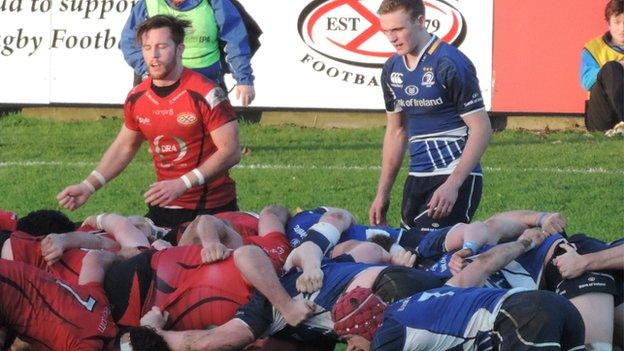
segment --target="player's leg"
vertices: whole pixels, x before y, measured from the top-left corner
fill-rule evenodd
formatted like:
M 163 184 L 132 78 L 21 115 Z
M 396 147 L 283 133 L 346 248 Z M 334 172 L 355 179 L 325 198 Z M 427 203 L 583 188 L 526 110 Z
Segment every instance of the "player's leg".
M 314 311 L 313 303 L 307 299 L 299 300 L 293 300 L 281 284 L 271 261 L 266 254 L 260 247 L 252 245 L 246 245 L 234 251 L 234 260 L 237 267 L 246 281 L 252 285 L 270 301 L 273 305 L 283 316 L 288 324 L 295 326 L 309 317 Z
M 505 351 L 537 350 L 550 351 L 583 349 L 583 323 L 580 315 L 566 299 L 554 293 L 545 291 L 528 291 L 515 294 L 507 298 L 503 303 L 494 323 L 493 334 L 494 349 Z
M 586 126 L 588 130 L 597 130 L 602 131 L 610 129 L 617 123 L 622 121 L 622 106 L 624 103 L 621 98 L 624 93 L 623 87 L 624 75 L 624 69 L 620 63 L 613 61 L 605 64 L 600 70 L 596 82 L 592 87 L 590 93 L 590 99 L 587 108 L 585 119 Z

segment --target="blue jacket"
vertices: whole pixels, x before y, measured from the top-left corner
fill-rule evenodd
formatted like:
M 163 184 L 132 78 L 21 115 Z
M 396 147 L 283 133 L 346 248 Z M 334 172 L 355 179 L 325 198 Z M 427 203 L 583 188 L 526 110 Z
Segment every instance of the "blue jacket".
M 229 0 L 208 0 L 214 11 L 219 31 L 219 39 L 225 42 L 225 60 L 228 66 L 227 68 L 239 85 L 253 85 L 254 78 L 250 62 L 251 56 L 246 29 L 239 13 Z M 147 18 L 147 8 L 144 0 L 139 0 L 133 8 L 121 34 L 120 47 L 126 61 L 134 70 L 137 75 L 144 75 L 147 71 L 140 46 L 135 40 L 138 26 Z M 219 61 L 208 67 L 195 70 L 218 83 L 223 83 L 223 75 L 227 72 Z M 183 11 L 192 9 L 204 0 L 185 0 L 179 8 Z M 172 8 L 173 6 L 171 0 L 165 0 Z
M 581 55 L 580 80 L 582 86 L 585 90 L 589 91 L 596 82 L 599 71 L 603 65 L 610 61 L 618 61 L 624 59 L 624 50 L 621 48 L 611 44 L 611 36 L 609 31 L 602 36 L 596 38 L 586 43 Z

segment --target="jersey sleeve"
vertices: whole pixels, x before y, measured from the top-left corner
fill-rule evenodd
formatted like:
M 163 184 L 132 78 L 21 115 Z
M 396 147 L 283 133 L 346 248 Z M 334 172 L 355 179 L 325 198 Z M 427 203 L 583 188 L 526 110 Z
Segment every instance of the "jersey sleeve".
M 462 117 L 471 112 L 480 109 L 484 107 L 483 99 L 480 91 L 478 79 L 476 75 L 476 71 L 469 59 L 459 52 L 459 56 L 452 58 L 448 56 L 441 58 L 439 63 L 437 80 L 442 83 L 447 90 L 449 97 L 455 106 L 458 114 Z
M 21 233 L 15 232 L 11 237 L 11 248 L 13 252 L 13 260 L 16 261 L 23 262 L 30 265 L 44 269 L 47 264 L 43 258 L 41 252 L 40 240 L 36 237 Z
M 581 56 L 580 77 L 580 81 L 582 86 L 585 90 L 589 91 L 595 83 L 597 79 L 598 74 L 600 70 L 600 65 L 589 51 L 585 48 L 583 48 Z
M 397 113 L 402 111 L 401 107 L 397 103 L 396 97 L 390 85 L 389 69 L 389 61 L 384 64 L 382 70 L 381 79 L 381 83 L 383 95 L 385 106 L 386 111 L 390 113 Z
M 371 351 L 387 351 L 404 350 L 406 346 L 411 346 L 406 349 L 415 350 L 414 345 L 405 345 L 406 341 L 406 328 L 398 322 L 391 318 L 385 318 L 382 325 L 380 327 L 375 333 L 370 348 Z
M 205 97 L 208 106 L 204 106 L 202 109 L 202 115 L 204 119 L 204 125 L 208 133 L 219 128 L 229 122 L 237 119 L 235 112 L 229 101 L 225 92 L 221 87 L 215 86 L 209 91 Z
M 139 127 L 137 122 L 134 116 L 133 109 L 134 111 L 134 103 L 139 96 L 133 95 L 129 95 L 126 100 L 124 104 L 124 125 L 129 129 L 135 131 L 139 131 Z

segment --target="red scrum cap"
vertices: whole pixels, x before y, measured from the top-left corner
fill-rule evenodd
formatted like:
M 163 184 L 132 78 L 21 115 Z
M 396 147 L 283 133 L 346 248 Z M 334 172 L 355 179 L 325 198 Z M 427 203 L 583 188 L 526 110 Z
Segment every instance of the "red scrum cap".
M 17 226 L 17 217 L 16 213 L 8 211 L 5 211 L 0 209 L 0 230 L 4 230 L 15 231 Z
M 383 313 L 386 309 L 387 305 L 379 296 L 373 293 L 371 289 L 358 286 L 354 289 L 340 296 L 336 302 L 332 310 L 332 318 L 334 322 L 334 331 L 340 336 L 352 334 L 361 336 L 372 341 L 373 335 L 382 322 L 383 318 Z

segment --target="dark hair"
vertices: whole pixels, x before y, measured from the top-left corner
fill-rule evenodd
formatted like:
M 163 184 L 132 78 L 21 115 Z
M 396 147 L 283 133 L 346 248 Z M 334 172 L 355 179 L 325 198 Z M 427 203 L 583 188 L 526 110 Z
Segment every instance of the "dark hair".
M 173 42 L 177 45 L 183 43 L 185 34 L 185 29 L 191 27 L 191 22 L 187 20 L 179 19 L 173 16 L 167 15 L 156 15 L 149 18 L 140 24 L 137 31 L 135 39 L 138 43 L 141 43 L 143 34 L 153 29 L 164 28 L 169 28 Z
M 376 244 L 380 246 L 385 250 L 389 252 L 391 247 L 394 243 L 395 242 L 393 238 L 389 236 L 381 234 L 377 234 L 372 236 L 367 240 L 369 241 Z
M 53 233 L 64 233 L 74 231 L 76 228 L 75 224 L 64 214 L 59 211 L 42 209 L 44 210 L 39 210 L 28 213 L 25 217 L 19 218 L 16 229 L 35 236 L 41 236 Z
M 605 19 L 608 23 L 611 17 L 612 16 L 618 16 L 623 13 L 624 13 L 624 0 L 610 0 L 607 4 L 605 8 Z
M 152 328 L 146 327 L 134 327 L 128 329 L 130 337 L 130 343 L 133 350 L 158 351 L 170 351 L 169 347 L 162 336 L 156 333 Z
M 383 0 L 377 12 L 380 15 L 389 13 L 394 12 L 400 9 L 404 10 L 410 15 L 410 19 L 414 21 L 421 15 L 425 15 L 425 7 L 422 0 Z

